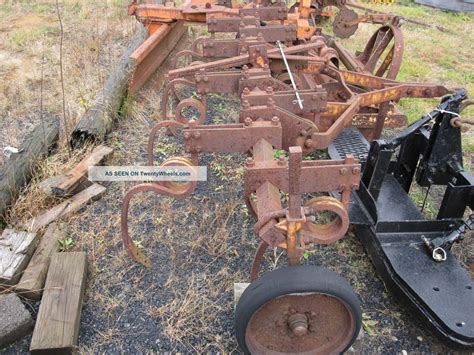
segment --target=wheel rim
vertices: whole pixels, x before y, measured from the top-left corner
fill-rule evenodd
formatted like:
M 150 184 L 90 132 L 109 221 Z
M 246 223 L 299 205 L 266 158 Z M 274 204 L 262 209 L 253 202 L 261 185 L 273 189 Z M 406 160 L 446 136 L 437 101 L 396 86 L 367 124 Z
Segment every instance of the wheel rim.
M 248 349 L 252 354 L 306 354 L 339 353 L 345 350 L 352 341 L 356 327 L 356 322 L 352 313 L 347 305 L 337 297 L 320 293 L 303 293 L 301 294 L 291 294 L 278 297 L 267 302 L 254 313 L 248 323 L 245 336 Z

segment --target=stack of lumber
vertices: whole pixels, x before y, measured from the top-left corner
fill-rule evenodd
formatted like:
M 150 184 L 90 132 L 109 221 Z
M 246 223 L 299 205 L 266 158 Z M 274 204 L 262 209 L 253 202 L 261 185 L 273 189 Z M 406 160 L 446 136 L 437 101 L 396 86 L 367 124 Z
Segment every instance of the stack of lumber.
M 50 187 L 51 195 L 61 197 L 62 201 L 50 209 L 30 219 L 21 230 L 6 229 L 0 237 L 0 287 L 4 292 L 15 291 L 19 296 L 41 301 L 30 349 L 31 353 L 70 353 L 77 345 L 81 312 L 87 272 L 87 258 L 85 252 L 58 252 L 59 241 L 65 240 L 67 236 L 58 221 L 78 211 L 89 203 L 101 197 L 105 192 L 105 187 L 87 180 L 87 174 L 90 167 L 104 163 L 113 153 L 113 149 L 105 146 L 98 146 L 76 166 L 68 172 L 52 180 Z M 21 335 L 25 332 L 16 332 Z

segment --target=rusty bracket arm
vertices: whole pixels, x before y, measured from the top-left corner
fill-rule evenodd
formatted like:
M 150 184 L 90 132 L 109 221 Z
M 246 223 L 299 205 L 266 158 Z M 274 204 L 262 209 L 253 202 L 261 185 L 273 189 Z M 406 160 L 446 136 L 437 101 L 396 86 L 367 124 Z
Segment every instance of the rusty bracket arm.
M 172 70 L 169 73 L 169 77 L 172 78 L 187 76 L 192 75 L 201 70 L 205 70 L 222 69 L 243 65 L 251 63 L 251 57 L 248 53 L 247 55 L 241 55 L 236 57 L 228 58 L 194 66 Z M 283 49 L 284 54 L 286 55 L 303 52 L 320 46 L 320 43 L 310 43 L 308 44 L 297 45 L 289 47 Z M 275 48 L 267 50 L 267 56 L 281 52 L 280 51 L 280 48 Z
M 252 122 L 252 120 L 246 120 L 244 124 L 229 124 L 221 125 L 199 126 L 192 128 L 184 129 L 185 148 L 185 152 L 248 152 L 259 140 L 263 139 L 267 141 L 274 147 L 278 149 L 282 147 L 282 128 L 279 119 L 275 118 L 274 120 L 270 121 Z

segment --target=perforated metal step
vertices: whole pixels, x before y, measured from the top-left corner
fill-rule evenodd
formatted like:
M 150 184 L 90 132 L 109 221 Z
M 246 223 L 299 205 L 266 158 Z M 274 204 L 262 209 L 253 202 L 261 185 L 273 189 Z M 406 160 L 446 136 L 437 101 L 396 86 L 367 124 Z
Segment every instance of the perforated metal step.
M 329 156 L 333 159 L 342 159 L 348 154 L 352 154 L 356 158 L 362 161 L 365 161 L 369 150 L 369 143 L 361 133 L 358 129 L 352 127 L 344 129 L 341 133 L 333 142 L 328 149 Z

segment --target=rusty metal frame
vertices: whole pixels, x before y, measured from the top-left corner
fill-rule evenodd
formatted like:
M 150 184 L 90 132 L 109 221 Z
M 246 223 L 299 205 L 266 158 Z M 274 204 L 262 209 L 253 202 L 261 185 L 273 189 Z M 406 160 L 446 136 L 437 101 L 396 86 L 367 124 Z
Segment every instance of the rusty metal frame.
M 371 15 L 355 17 L 346 10 L 344 0 L 323 1 L 318 8 L 309 0 L 303 0 L 290 12 L 284 7 L 264 2 L 232 8 L 225 2 L 203 2 L 194 0 L 179 7 L 132 3 L 128 11 L 154 31 L 144 47 L 134 54 L 137 60 L 155 56 L 152 52 L 172 27 L 187 22 L 206 23 L 211 37 L 199 37 L 190 48 L 177 54 L 168 73 L 161 104 L 162 115 L 164 119 L 151 130 L 148 145 L 148 165 L 154 165 L 153 153 L 156 136 L 160 129 L 183 130 L 183 149 L 191 158 L 174 158 L 163 163 L 190 166 L 198 163 L 198 155 L 203 152 L 238 152 L 251 154 L 245 165 L 245 199 L 250 211 L 256 216 L 255 233 L 261 240 L 251 271 L 252 280 L 257 276 L 263 254 L 268 246 L 287 249 L 290 266 L 297 264 L 303 252 L 316 243 L 329 244 L 344 236 L 349 225 L 348 208 L 350 192 L 359 187 L 361 166 L 351 155 L 342 160 L 303 160 L 303 155 L 325 148 L 349 125 L 363 128 L 364 134 L 373 139 L 378 138 L 385 124 L 396 127 L 406 123 L 405 118 L 394 104 L 404 97 L 426 98 L 443 96 L 451 91 L 443 86 L 425 83 L 404 83 L 395 81 L 402 60 L 404 43 L 397 16 Z M 330 38 L 320 35 L 313 16 L 321 15 L 325 7 L 331 4 L 342 10 L 336 25 L 350 30 L 363 20 L 384 24 L 371 38 L 363 51 L 355 56 Z M 178 185 L 159 183 L 138 185 L 126 195 L 122 215 L 122 237 L 130 255 L 148 267 L 150 261 L 135 248 L 128 232 L 128 211 L 130 200 L 137 192 L 152 191 L 162 195 L 184 198 L 196 188 L 196 182 Z M 214 93 L 237 94 L 241 101 L 239 123 L 206 125 L 208 96 Z M 336 213 L 336 219 L 326 225 L 315 224 L 312 217 L 324 210 Z M 341 199 L 321 195 L 303 204 L 302 194 L 338 192 Z M 179 86 L 191 87 L 198 96 L 180 98 Z M 189 121 L 181 112 L 189 106 L 198 112 L 198 119 Z M 178 101 L 173 120 L 168 120 L 170 97 Z M 289 158 L 274 158 L 274 149 L 285 149 Z M 181 58 L 191 58 L 191 64 L 179 68 Z M 235 38 L 218 38 L 219 33 L 235 33 Z M 280 198 L 282 192 L 288 195 L 288 205 L 284 206 Z M 138 72 L 144 79 L 150 72 L 143 70 Z

